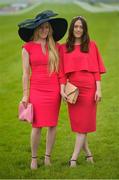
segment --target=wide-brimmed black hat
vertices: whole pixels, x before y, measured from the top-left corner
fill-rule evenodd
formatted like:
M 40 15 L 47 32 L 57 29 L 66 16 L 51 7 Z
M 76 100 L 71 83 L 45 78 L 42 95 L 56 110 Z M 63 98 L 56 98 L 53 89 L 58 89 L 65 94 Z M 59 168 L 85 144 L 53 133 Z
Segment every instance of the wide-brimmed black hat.
M 59 14 L 52 12 L 54 11 L 49 10 L 45 10 L 47 11 L 44 11 L 40 13 L 33 19 L 27 19 L 24 21 L 18 24 L 19 27 L 18 32 L 19 35 L 22 40 L 27 42 L 31 40 L 31 38 L 33 35 L 34 31 L 37 27 L 43 23 L 48 22 L 51 24 L 53 31 L 53 37 L 55 41 L 59 41 L 65 34 L 67 30 L 68 23 L 67 23 L 66 19 L 62 18 L 52 18 L 57 15 Z

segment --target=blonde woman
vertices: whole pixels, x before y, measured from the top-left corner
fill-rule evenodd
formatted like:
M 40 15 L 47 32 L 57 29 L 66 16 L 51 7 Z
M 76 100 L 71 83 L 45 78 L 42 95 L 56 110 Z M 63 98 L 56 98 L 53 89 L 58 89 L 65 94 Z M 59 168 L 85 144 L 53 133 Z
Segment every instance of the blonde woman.
M 51 11 L 44 11 L 37 15 L 34 19 L 26 20 L 19 24 L 19 28 L 18 32 L 21 39 L 27 42 L 23 46 L 22 52 L 23 68 L 23 95 L 22 102 L 26 108 L 28 103 L 29 102 L 33 104 L 34 113 L 34 117 L 32 126 L 31 139 L 31 150 L 32 154 L 31 165 L 31 169 L 37 169 L 38 165 L 37 164 L 37 157 L 38 147 L 40 140 L 41 135 L 41 131 L 43 127 L 48 127 L 46 139 L 46 146 L 45 159 L 44 161 L 45 165 L 51 165 L 51 161 L 50 158 L 52 150 L 55 140 L 56 131 L 56 127 L 58 122 L 58 117 L 60 105 L 60 88 L 59 81 L 63 81 L 59 77 L 58 73 L 59 63 L 59 57 L 58 55 L 59 45 L 55 42 L 61 39 L 64 35 L 67 29 L 67 21 L 62 18 L 51 18 L 57 14 Z

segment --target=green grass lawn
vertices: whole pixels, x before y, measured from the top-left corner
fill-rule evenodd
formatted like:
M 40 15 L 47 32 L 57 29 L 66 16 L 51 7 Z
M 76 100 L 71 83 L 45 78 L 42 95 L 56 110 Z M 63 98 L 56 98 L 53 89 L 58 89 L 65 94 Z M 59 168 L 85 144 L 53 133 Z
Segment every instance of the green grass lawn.
M 65 178 L 70 179 L 119 179 L 119 85 L 118 87 L 119 78 L 119 13 L 103 13 L 95 14 L 89 13 L 77 6 L 72 4 L 63 5 L 57 4 L 42 4 L 31 12 L 22 15 L 12 16 L 0 16 L 0 35 L 1 33 L 0 42 L 0 178 L 23 179 L 33 179 L 37 178 L 48 179 L 61 179 Z M 17 34 L 17 24 L 26 18 L 32 18 L 39 12 L 46 9 L 52 9 L 57 12 L 63 17 L 66 17 L 69 22 L 73 16 L 82 15 L 86 17 L 89 25 L 89 31 L 92 39 L 96 40 L 105 62 L 107 69 L 107 74 L 102 77 L 102 89 L 103 97 L 102 101 L 98 107 L 97 125 L 97 129 L 96 133 L 89 134 L 89 139 L 90 147 L 94 155 L 95 165 L 91 165 L 86 163 L 83 152 L 80 156 L 78 160 L 79 165 L 73 169 L 69 168 L 68 163 L 74 146 L 75 138 L 75 134 L 71 132 L 67 112 L 66 105 L 62 104 L 59 121 L 59 125 L 57 129 L 57 137 L 52 156 L 52 166 L 47 168 L 43 166 L 43 161 L 45 150 L 45 141 L 46 129 L 43 129 L 41 141 L 39 149 L 39 167 L 37 171 L 31 171 L 29 167 L 31 155 L 30 150 L 30 134 L 31 128 L 28 124 L 19 122 L 17 116 L 18 104 L 22 96 L 21 76 L 22 78 L 21 57 L 21 47 L 23 43 L 19 38 Z M 66 36 L 65 36 L 61 42 L 65 41 Z

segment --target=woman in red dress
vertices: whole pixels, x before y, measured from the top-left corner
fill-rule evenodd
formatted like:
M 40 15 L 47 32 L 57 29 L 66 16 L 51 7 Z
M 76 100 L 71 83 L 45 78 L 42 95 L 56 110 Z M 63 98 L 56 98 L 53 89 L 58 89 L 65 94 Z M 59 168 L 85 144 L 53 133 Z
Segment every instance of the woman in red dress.
M 82 148 L 85 152 L 87 161 L 93 163 L 93 157 L 91 152 L 88 146 L 87 137 L 87 133 L 96 131 L 96 110 L 97 104 L 101 99 L 102 95 L 101 94 L 101 78 L 100 74 L 105 73 L 106 71 L 101 57 L 95 42 L 89 39 L 88 30 L 86 21 L 83 17 L 80 16 L 73 18 L 69 28 L 69 33 L 66 44 L 63 44 L 60 51 L 61 53 L 62 64 L 61 69 L 61 74 L 62 78 L 64 73 L 66 79 L 74 85 L 78 87 L 79 91 L 79 95 L 76 103 L 72 104 L 68 103 L 68 108 L 70 120 L 71 127 L 73 132 L 76 132 L 76 140 L 74 150 L 70 162 L 71 167 L 76 167 L 76 161 Z M 65 93 L 65 86 L 66 80 L 61 85 L 61 93 L 62 97 L 66 100 L 68 98 Z
M 58 53 L 59 49 L 59 45 L 55 42 L 61 39 L 64 35 L 67 29 L 67 21 L 62 18 L 51 18 L 57 15 L 57 14 L 51 11 L 44 11 L 36 16 L 35 19 L 26 20 L 19 24 L 19 30 L 18 32 L 21 39 L 27 42 L 23 46 L 22 54 L 23 64 L 23 95 L 22 102 L 26 108 L 28 103 L 29 102 L 33 104 L 34 116 L 32 127 L 31 138 L 31 146 L 32 156 L 31 165 L 31 169 L 37 169 L 37 155 L 38 147 L 41 135 L 41 131 L 43 127 L 48 127 L 46 143 L 45 161 L 44 159 L 45 165 L 51 165 L 50 158 L 52 148 L 54 144 L 56 131 L 56 127 L 58 122 L 58 117 L 60 105 L 60 87 L 59 82 L 60 80 L 58 71 L 59 69 L 59 57 Z

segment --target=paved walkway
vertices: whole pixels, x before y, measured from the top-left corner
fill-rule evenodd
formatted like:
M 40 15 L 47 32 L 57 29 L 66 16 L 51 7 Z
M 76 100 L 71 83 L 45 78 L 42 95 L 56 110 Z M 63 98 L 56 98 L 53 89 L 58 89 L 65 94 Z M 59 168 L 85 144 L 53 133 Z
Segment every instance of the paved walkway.
M 108 12 L 119 11 L 119 5 L 115 5 L 100 3 L 92 5 L 90 3 L 79 1 L 81 0 L 74 0 L 73 2 L 78 5 L 82 8 L 90 12 L 95 13 L 104 12 Z M 22 14 L 31 10 L 35 8 L 40 4 L 43 3 L 43 0 L 41 0 L 41 1 L 34 4 L 29 7 L 26 8 L 22 10 L 16 11 L 18 12 L 13 12 L 11 9 L 11 7 L 9 7 L 8 6 L 7 11 L 0 10 L 2 11 L 0 11 L 0 15 L 13 15 Z M 66 0 L 64 0 L 65 4 L 67 2 L 68 4 L 68 1 Z
M 41 4 L 41 2 L 37 2 L 39 3 L 36 3 L 32 5 L 31 6 L 26 8 L 22 10 L 14 11 L 16 12 L 12 11 L 12 8 L 10 7 L 7 8 L 7 11 L 2 11 L 4 10 L 0 11 L 0 15 L 15 15 L 19 14 L 17 15 L 25 13 L 29 11 L 30 11 L 35 8 L 39 5 Z
M 114 5 L 101 3 L 97 3 L 99 4 L 99 7 L 94 5 L 89 4 L 89 3 L 76 0 L 74 0 L 74 3 L 78 5 L 82 8 L 88 11 L 93 13 L 102 12 L 108 12 L 119 11 L 119 5 Z

